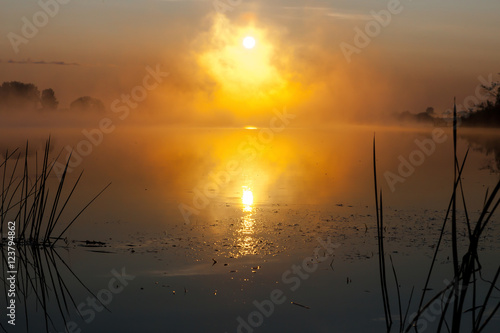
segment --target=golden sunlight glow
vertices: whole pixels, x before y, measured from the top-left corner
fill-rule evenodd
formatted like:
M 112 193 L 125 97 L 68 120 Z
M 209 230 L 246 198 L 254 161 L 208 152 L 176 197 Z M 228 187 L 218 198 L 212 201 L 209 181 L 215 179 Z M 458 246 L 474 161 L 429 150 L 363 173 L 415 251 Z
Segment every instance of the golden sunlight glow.
M 224 16 L 216 16 L 211 31 L 203 37 L 205 42 L 204 49 L 198 56 L 198 61 L 201 66 L 217 85 L 214 99 L 220 107 L 234 108 L 236 100 L 239 105 L 244 99 L 246 108 L 253 107 L 260 110 L 273 104 L 278 99 L 288 96 L 287 81 L 273 62 L 277 52 L 268 31 L 260 27 L 247 26 L 243 27 L 234 25 Z
M 255 47 L 256 43 L 256 42 L 255 38 L 251 36 L 248 36 L 243 39 L 243 46 L 248 49 L 253 49 Z
M 242 218 L 242 223 L 240 229 L 238 230 L 239 236 L 237 240 L 237 243 L 239 247 L 239 255 L 247 255 L 256 253 L 256 249 L 255 245 L 257 241 L 254 237 L 255 230 L 254 229 L 254 225 L 255 221 L 252 217 L 253 194 L 251 189 L 247 186 L 242 186 L 243 193 L 242 195 L 243 211 L 245 214 Z
M 243 256 L 257 253 L 257 248 L 256 246 L 257 240 L 254 236 L 255 230 L 254 231 L 255 226 L 254 225 L 255 221 L 252 217 L 252 213 L 248 213 L 242 217 L 242 223 L 240 228 L 238 231 L 239 236 L 236 243 L 238 244 L 238 253 L 235 257 Z
M 248 187 L 244 186 L 243 189 L 242 203 L 246 206 L 252 206 L 253 204 L 253 194 L 251 190 Z

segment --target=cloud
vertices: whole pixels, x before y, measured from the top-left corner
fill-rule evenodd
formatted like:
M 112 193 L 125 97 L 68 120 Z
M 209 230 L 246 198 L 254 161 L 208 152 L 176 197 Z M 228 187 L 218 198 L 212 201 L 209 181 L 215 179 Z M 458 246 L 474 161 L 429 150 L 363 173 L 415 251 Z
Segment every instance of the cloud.
M 330 7 L 301 6 L 282 6 L 281 8 L 289 13 L 288 18 L 303 19 L 306 12 L 308 17 L 314 17 L 316 13 L 316 15 L 322 15 L 342 20 L 368 20 L 372 19 L 372 16 L 365 14 L 360 14 L 351 12 L 347 12 L 342 10 Z
M 80 66 L 80 64 L 75 62 L 71 63 L 66 62 L 62 61 L 46 61 L 42 60 L 38 61 L 34 61 L 30 59 L 26 59 L 22 60 L 10 60 L 3 62 L 5 61 L 0 60 L 0 63 L 17 64 L 25 64 L 46 65 L 55 65 L 74 66 Z
M 330 12 L 325 15 L 336 19 L 349 20 L 372 20 L 373 18 L 372 16 L 363 14 L 344 13 L 338 12 Z
M 208 14 L 202 23 L 183 39 L 177 35 L 171 39 L 165 56 L 160 59 L 172 74 L 164 84 L 152 93 L 142 105 L 152 116 L 157 115 L 170 123 L 222 126 L 268 126 L 270 112 L 275 108 L 289 107 L 299 119 L 296 126 L 303 126 L 361 119 L 367 121 L 392 111 L 391 78 L 370 63 L 370 59 L 380 60 L 373 55 L 371 59 L 361 58 L 349 67 L 338 47 L 340 42 L 352 37 L 352 27 L 347 20 L 336 20 L 335 25 L 326 14 L 334 10 L 323 7 L 315 21 L 305 20 L 299 25 L 288 26 L 286 22 L 267 20 L 261 11 L 245 12 L 229 17 L 215 13 Z M 241 45 L 242 38 L 249 34 L 257 39 L 259 47 L 251 51 L 244 50 Z

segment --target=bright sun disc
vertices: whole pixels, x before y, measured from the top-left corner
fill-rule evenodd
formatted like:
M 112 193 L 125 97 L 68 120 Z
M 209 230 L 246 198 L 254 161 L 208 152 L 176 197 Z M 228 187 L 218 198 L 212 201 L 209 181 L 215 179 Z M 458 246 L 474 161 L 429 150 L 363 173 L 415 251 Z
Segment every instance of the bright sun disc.
M 254 37 L 248 36 L 243 39 L 243 46 L 248 49 L 253 49 L 255 47 L 256 43 L 256 41 Z
M 253 203 L 253 194 L 251 190 L 245 189 L 243 191 L 242 202 L 244 205 L 251 206 Z

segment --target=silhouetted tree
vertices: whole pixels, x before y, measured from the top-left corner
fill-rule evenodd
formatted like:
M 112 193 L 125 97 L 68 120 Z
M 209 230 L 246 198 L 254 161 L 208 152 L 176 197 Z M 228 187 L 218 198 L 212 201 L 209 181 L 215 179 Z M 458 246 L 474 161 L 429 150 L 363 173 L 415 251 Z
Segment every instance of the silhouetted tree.
M 84 96 L 77 99 L 70 104 L 70 110 L 77 111 L 91 111 L 104 112 L 105 110 L 104 104 L 98 99 L 88 96 Z
M 9 82 L 4 82 L 0 87 L 0 109 L 6 110 L 7 109 L 21 110 L 30 109 L 36 109 L 40 101 L 40 93 L 38 89 L 34 84 L 28 83 L 28 84 L 20 82 L 14 81 Z
M 500 81 L 494 81 L 489 85 L 481 85 L 482 90 L 485 92 L 488 97 L 489 97 L 487 101 L 475 106 L 477 111 L 494 108 L 498 110 L 500 110 Z
M 500 81 L 495 81 L 488 85 L 483 85 L 481 86 L 483 90 L 488 95 L 489 99 L 475 106 L 475 110 L 471 113 L 467 119 L 465 119 L 464 125 L 467 126 L 495 127 L 500 127 Z
M 42 109 L 47 110 L 54 110 L 58 108 L 59 103 L 55 96 L 55 93 L 53 89 L 49 88 L 42 91 L 41 96 L 41 101 Z
M 435 111 L 433 107 L 428 107 L 425 112 L 426 112 L 427 115 L 432 116 L 435 114 Z
M 493 81 L 489 86 L 485 85 L 481 85 L 482 89 L 492 96 L 497 97 L 499 96 L 500 92 L 500 81 Z M 498 74 L 499 76 L 500 74 L 500 73 Z

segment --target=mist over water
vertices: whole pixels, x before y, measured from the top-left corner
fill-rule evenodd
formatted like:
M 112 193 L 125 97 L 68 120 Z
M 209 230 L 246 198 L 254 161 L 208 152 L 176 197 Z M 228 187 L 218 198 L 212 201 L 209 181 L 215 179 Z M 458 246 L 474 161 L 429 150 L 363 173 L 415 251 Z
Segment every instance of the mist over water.
M 183 214 L 177 206 L 183 204 L 198 212 L 192 217 L 217 214 L 211 206 L 240 204 L 243 186 L 252 189 L 254 203 L 261 205 L 297 204 L 327 207 L 337 204 L 352 205 L 354 210 L 372 206 L 372 138 L 376 135 L 381 186 L 384 192 L 386 204 L 391 207 L 419 209 L 437 209 L 445 207 L 449 199 L 449 190 L 452 178 L 448 171 L 452 160 L 452 135 L 450 129 L 347 126 L 339 126 L 315 130 L 304 128 L 284 128 L 277 133 L 265 128 L 246 129 L 242 128 L 182 128 L 158 126 L 129 127 L 117 125 L 111 133 L 104 133 L 92 128 L 83 131 L 77 128 L 50 128 L 52 154 L 62 166 L 71 154 L 68 177 L 73 180 L 83 170 L 85 185 L 81 190 L 87 195 L 110 182 L 114 183 L 89 212 L 92 220 L 100 221 L 108 219 L 126 221 L 127 230 L 139 229 L 146 225 L 159 229 L 184 222 Z M 471 197 L 471 207 L 480 207 L 485 188 L 494 184 L 498 178 L 497 152 L 494 147 L 496 134 L 488 135 L 489 141 L 482 145 L 480 139 L 485 134 L 483 130 L 464 130 L 459 142 L 459 153 L 464 154 L 468 145 L 473 144 L 475 148 L 470 154 L 464 180 Z M 7 129 L 2 132 L 3 151 L 23 147 L 29 137 L 30 155 L 34 161 L 35 151 L 43 147 L 48 130 L 44 128 L 30 128 L 29 132 Z M 92 232 L 83 226 L 81 231 L 92 236 Z
M 0 317 L 0 327 L 7 332 L 389 332 L 409 330 L 436 331 L 442 318 L 451 332 L 480 330 L 481 323 L 491 320 L 482 332 L 499 332 L 498 269 L 500 227 L 493 197 L 500 177 L 500 84 L 498 76 L 499 1 L 380 1 L 376 2 L 214 1 L 83 1 L 46 0 L 9 2 L 0 13 L 0 194 L 0 215 L 2 262 L 0 306 L 8 310 L 11 323 Z M 463 305 L 450 295 L 465 295 Z

